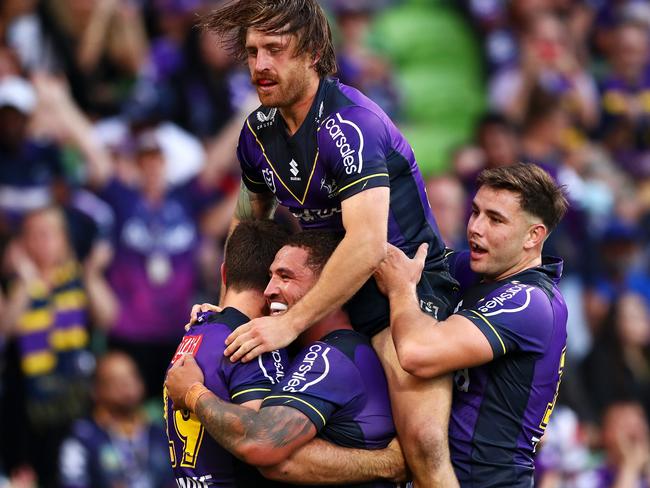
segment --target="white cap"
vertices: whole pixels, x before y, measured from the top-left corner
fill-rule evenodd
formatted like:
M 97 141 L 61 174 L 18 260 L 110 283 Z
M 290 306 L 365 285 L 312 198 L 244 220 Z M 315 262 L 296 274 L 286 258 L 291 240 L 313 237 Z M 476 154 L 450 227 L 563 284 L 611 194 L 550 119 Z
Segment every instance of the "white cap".
M 36 94 L 30 82 L 22 78 L 14 76 L 10 76 L 0 80 L 0 107 L 9 106 L 14 108 L 26 115 L 31 114 L 36 106 Z

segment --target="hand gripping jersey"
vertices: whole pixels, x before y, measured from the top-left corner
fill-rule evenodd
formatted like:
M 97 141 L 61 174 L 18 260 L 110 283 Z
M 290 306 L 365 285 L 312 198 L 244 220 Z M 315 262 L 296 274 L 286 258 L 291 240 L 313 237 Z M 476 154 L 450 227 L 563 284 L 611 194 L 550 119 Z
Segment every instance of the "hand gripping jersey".
M 445 298 L 455 284 L 448 274 L 443 244 L 428 202 L 423 180 L 410 145 L 385 113 L 373 102 L 355 89 L 340 83 L 337 79 L 326 78 L 321 81 L 318 92 L 304 122 L 294 135 L 290 136 L 278 109 L 260 107 L 247 118 L 241 133 L 237 152 L 243 174 L 242 179 L 247 188 L 254 193 L 272 192 L 280 203 L 296 215 L 303 229 L 343 230 L 341 202 L 363 191 L 377 187 L 390 187 L 390 207 L 388 223 L 388 241 L 412 257 L 421 243 L 429 243 L 426 271 L 435 276 L 430 288 L 420 294 L 423 309 L 441 309 L 440 319 L 445 318 L 448 305 Z M 363 298 L 356 301 L 353 308 L 348 308 L 355 329 L 371 334 L 388 325 L 388 303 L 371 282 Z
M 545 258 L 541 267 L 526 270 L 504 280 L 488 283 L 477 283 L 469 267 L 467 252 L 450 256 L 450 265 L 464 292 L 457 312 L 474 323 L 489 340 L 495 359 L 484 365 L 455 372 L 455 387 L 449 433 L 452 462 L 462 487 L 505 487 L 530 488 L 533 484 L 533 457 L 535 449 L 547 425 L 557 397 L 564 364 L 566 337 L 567 307 L 557 286 L 562 272 L 562 261 L 555 258 Z
M 364 449 L 378 449 L 386 447 L 395 435 L 386 379 L 378 358 L 367 338 L 352 330 L 337 330 L 304 348 L 295 358 L 283 379 L 264 400 L 262 408 L 273 406 L 287 406 L 298 410 L 308 417 L 315 426 L 319 437 L 339 446 Z M 377 482 L 360 485 L 343 485 L 350 487 L 378 488 L 396 486 L 390 483 Z
M 288 360 L 283 349 L 261 355 L 254 361 L 247 363 L 232 363 L 223 355 L 225 338 L 239 326 L 249 321 L 249 318 L 234 308 L 226 308 L 220 313 L 203 315 L 202 323 L 193 325 L 183 338 L 172 360 L 172 364 L 184 353 L 192 354 L 203 371 L 206 387 L 223 400 L 238 404 L 264 398 L 284 376 Z M 165 391 L 165 417 L 172 467 L 179 486 L 206 488 L 211 486 L 234 487 L 240 475 L 234 469 L 243 470 L 241 465 L 235 465 L 235 458 L 211 438 L 194 414 L 187 411 L 174 411 Z M 249 472 L 240 476 L 250 476 Z

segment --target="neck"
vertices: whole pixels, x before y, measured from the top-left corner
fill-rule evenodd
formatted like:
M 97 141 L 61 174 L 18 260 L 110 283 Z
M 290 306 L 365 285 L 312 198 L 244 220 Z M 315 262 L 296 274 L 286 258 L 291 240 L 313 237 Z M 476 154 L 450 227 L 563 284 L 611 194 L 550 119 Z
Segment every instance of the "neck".
M 526 256 L 519 262 L 515 265 L 510 268 L 493 279 L 488 279 L 488 281 L 499 281 L 504 280 L 521 272 L 525 270 L 541 266 L 542 261 L 541 253 L 533 256 Z
M 235 291 L 227 288 L 220 305 L 223 307 L 231 307 L 236 309 L 243 313 L 251 319 L 263 316 L 266 307 L 266 303 L 262 293 L 256 290 Z
M 118 409 L 110 409 L 104 406 L 96 406 L 94 413 L 94 417 L 98 424 L 105 428 L 122 435 L 129 437 L 139 430 L 142 424 L 142 417 L 138 409 L 126 410 L 122 411 Z
M 343 329 L 348 330 L 352 330 L 348 315 L 342 309 L 338 309 L 317 322 L 304 332 L 298 337 L 298 342 L 301 347 L 305 346 L 321 339 L 328 334 L 334 331 Z
M 290 135 L 295 134 L 304 121 L 310 109 L 317 94 L 320 81 L 319 77 L 315 75 L 308 80 L 303 96 L 289 106 L 285 107 L 279 109 L 282 116 L 287 126 Z

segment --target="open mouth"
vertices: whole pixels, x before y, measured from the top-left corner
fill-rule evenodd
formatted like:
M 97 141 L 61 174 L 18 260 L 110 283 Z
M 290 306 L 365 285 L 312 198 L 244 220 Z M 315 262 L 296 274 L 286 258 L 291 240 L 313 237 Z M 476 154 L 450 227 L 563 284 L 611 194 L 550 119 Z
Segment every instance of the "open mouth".
M 270 313 L 272 316 L 277 315 L 283 314 L 287 311 L 288 307 L 286 304 L 279 302 L 271 302 L 269 306 Z
M 274 86 L 277 85 L 277 82 L 273 80 L 269 79 L 257 79 L 255 83 L 258 87 L 265 88 L 269 88 Z
M 487 250 L 484 248 L 480 246 L 475 242 L 470 242 L 470 249 L 472 256 L 476 257 L 481 256 L 485 254 L 487 254 Z

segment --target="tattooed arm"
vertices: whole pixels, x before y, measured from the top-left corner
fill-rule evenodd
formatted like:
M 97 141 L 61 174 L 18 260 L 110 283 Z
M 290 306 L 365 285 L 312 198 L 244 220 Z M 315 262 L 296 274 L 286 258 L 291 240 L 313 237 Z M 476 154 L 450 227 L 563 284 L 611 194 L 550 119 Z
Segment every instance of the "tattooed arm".
M 205 393 L 199 399 L 196 405 L 195 412 L 200 422 L 210 434 L 221 446 L 246 463 L 259 467 L 275 465 L 285 460 L 297 449 L 306 443 L 316 435 L 316 428 L 306 415 L 291 407 L 277 406 L 266 407 L 256 412 L 244 407 L 224 402 L 211 393 Z

